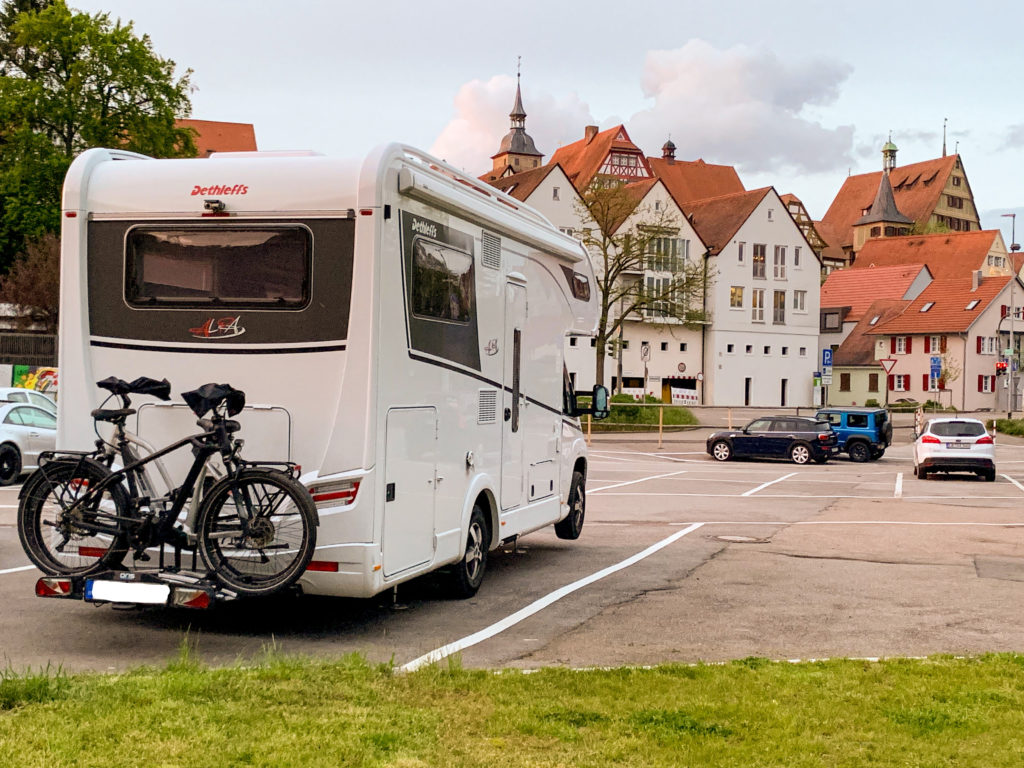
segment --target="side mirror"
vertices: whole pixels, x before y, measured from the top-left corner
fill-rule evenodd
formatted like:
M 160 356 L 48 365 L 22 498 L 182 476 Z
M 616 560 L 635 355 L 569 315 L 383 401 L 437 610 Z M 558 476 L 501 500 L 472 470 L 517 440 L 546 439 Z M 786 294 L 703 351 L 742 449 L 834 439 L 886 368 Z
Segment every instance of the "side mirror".
M 591 411 L 595 419 L 600 420 L 608 417 L 610 412 L 609 405 L 608 391 L 603 385 L 594 385 L 592 397 L 592 406 Z

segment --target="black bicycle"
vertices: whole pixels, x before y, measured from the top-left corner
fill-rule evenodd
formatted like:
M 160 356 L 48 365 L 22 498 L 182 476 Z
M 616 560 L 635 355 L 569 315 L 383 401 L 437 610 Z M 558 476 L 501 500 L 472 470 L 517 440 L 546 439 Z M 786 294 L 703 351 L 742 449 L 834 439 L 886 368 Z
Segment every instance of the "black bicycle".
M 42 454 L 39 469 L 27 479 L 20 494 L 18 529 L 23 547 L 33 563 L 49 576 L 86 576 L 120 568 L 130 550 L 135 561 L 148 561 L 156 547 L 163 565 L 165 545 L 171 545 L 176 558 L 169 570 L 181 570 L 181 551 L 192 552 L 193 571 L 198 553 L 213 580 L 240 596 L 263 596 L 289 587 L 302 575 L 314 552 L 318 520 L 314 501 L 297 478 L 298 468 L 291 462 L 250 462 L 239 456 L 243 441 L 235 436 L 241 425 L 230 417 L 242 412 L 246 395 L 227 384 L 208 384 L 182 395 L 204 431 L 155 450 L 125 427 L 128 417 L 136 413 L 128 394 L 150 395 L 168 401 L 171 384 L 143 377 L 130 382 L 111 377 L 97 384 L 111 393 L 103 405 L 116 396 L 122 407 L 92 411 L 98 438 L 94 452 L 55 451 Z M 189 445 L 195 458 L 183 483 L 174 488 L 160 460 L 163 456 Z M 145 467 L 155 463 L 170 492 L 158 495 Z M 113 425 L 113 439 L 100 437 L 100 422 Z

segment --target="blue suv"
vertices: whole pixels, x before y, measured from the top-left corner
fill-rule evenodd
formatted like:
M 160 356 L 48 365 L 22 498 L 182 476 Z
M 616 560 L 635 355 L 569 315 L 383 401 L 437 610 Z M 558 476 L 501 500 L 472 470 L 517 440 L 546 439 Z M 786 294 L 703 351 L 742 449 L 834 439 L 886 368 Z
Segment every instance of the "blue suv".
M 847 453 L 854 462 L 864 462 L 876 460 L 882 456 L 892 440 L 892 423 L 885 408 L 855 407 L 836 407 L 819 408 L 816 415 L 817 420 L 827 421 L 836 433 L 840 450 Z

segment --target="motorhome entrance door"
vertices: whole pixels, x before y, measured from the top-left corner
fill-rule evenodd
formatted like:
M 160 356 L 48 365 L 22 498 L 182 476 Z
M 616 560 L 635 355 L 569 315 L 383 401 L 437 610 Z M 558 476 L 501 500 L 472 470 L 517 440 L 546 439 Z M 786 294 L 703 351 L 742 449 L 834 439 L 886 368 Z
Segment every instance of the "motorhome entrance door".
M 385 577 L 427 562 L 432 558 L 434 546 L 434 512 L 437 478 L 437 413 L 434 407 L 395 408 L 388 411 L 385 462 L 385 488 L 383 550 L 383 568 Z
M 509 282 L 506 286 L 505 315 L 503 420 L 501 505 L 503 509 L 519 506 L 523 500 L 524 478 L 522 412 L 525 402 L 522 390 L 521 370 L 524 351 L 523 332 L 525 328 L 527 311 L 525 286 Z

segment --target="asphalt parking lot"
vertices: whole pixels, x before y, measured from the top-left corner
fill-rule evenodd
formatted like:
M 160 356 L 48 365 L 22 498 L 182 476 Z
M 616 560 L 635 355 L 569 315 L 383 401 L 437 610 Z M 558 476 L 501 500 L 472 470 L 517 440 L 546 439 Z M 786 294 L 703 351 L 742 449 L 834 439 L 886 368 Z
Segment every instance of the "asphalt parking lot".
M 703 451 L 705 431 L 667 436 L 660 451 L 654 436 L 595 436 L 592 444 L 586 526 L 578 542 L 559 541 L 549 529 L 493 552 L 486 583 L 472 601 L 448 601 L 428 578 L 372 600 L 308 599 L 253 605 L 235 604 L 207 613 L 153 609 L 129 611 L 35 598 L 31 590 L 37 574 L 25 564 L 14 527 L 15 489 L 0 489 L 0 599 L 4 608 L 0 644 L 6 662 L 17 669 L 55 663 L 70 669 L 114 669 L 167 662 L 187 636 L 212 663 L 228 663 L 257 654 L 270 643 L 285 651 L 328 656 L 357 651 L 372 659 L 407 666 L 457 653 L 466 667 L 583 666 L 708 661 L 755 656 L 778 658 L 866 657 L 1023 650 L 1024 633 L 1015 612 L 1024 595 L 1024 440 L 997 439 L 998 480 L 989 484 L 968 476 L 914 479 L 906 436 L 876 462 L 856 465 L 845 459 L 800 467 L 784 462 L 715 462 Z

